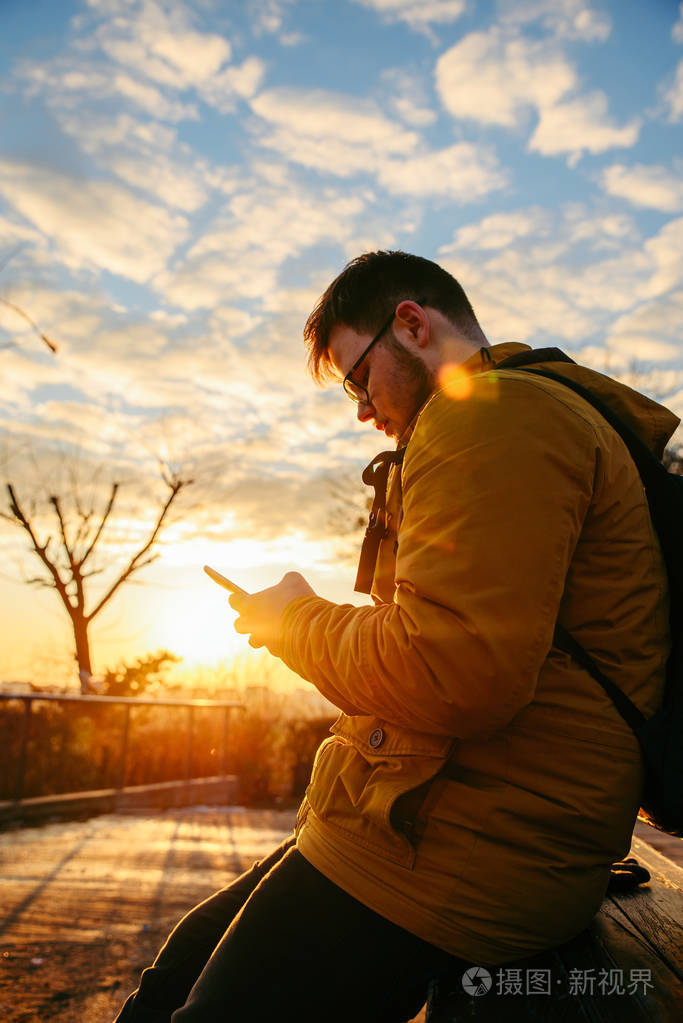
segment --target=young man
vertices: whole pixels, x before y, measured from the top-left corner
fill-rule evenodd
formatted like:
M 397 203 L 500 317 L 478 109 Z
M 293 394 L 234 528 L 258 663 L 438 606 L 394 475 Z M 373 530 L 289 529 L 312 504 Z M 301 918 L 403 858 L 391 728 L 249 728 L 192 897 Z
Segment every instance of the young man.
M 589 923 L 605 894 L 610 864 L 626 855 L 639 802 L 643 768 L 635 738 L 597 682 L 552 643 L 556 622 L 568 629 L 648 716 L 660 700 L 669 641 L 665 571 L 636 468 L 620 438 L 593 408 L 563 384 L 497 365 L 529 349 L 518 344 L 489 345 L 459 284 L 437 264 L 399 252 L 375 252 L 354 259 L 328 288 L 304 328 L 314 377 L 336 376 L 357 406 L 357 416 L 396 439 L 397 449 L 377 461 L 375 523 L 366 536 L 358 587 L 371 589 L 374 606 L 336 605 L 318 597 L 297 572 L 256 595 L 230 597 L 240 615 L 234 627 L 285 661 L 341 709 L 340 716 L 318 753 L 294 838 L 182 922 L 119 1017 L 121 1021 L 308 1020 L 403 1021 L 420 1010 L 429 978 L 464 961 L 496 965 L 566 941 Z M 667 409 L 608 378 L 568 361 L 551 367 L 603 396 L 659 456 L 678 421 Z

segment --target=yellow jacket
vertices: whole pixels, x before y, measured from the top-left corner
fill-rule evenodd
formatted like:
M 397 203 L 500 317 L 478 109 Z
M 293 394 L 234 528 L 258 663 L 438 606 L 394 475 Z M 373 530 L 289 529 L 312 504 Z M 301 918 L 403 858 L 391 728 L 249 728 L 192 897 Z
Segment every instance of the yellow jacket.
M 506 343 L 476 354 L 465 365 L 468 387 L 432 394 L 411 428 L 402 468 L 389 478 L 387 535 L 381 544 L 373 587 L 374 606 L 336 605 L 317 597 L 296 598 L 283 612 L 283 659 L 343 711 L 319 750 L 298 822 L 298 848 L 309 861 L 351 895 L 399 925 L 458 956 L 493 965 L 567 940 L 587 925 L 603 899 L 611 863 L 626 854 L 638 806 L 643 767 L 635 738 L 597 682 L 551 643 L 558 619 L 648 716 L 661 699 L 669 639 L 666 576 L 638 474 L 622 441 L 601 416 L 564 385 L 515 370 L 490 370 L 492 364 L 528 347 Z M 659 456 L 678 421 L 667 409 L 608 378 L 575 364 L 553 363 L 548 368 L 577 379 L 611 403 Z M 449 775 L 430 782 L 448 759 Z

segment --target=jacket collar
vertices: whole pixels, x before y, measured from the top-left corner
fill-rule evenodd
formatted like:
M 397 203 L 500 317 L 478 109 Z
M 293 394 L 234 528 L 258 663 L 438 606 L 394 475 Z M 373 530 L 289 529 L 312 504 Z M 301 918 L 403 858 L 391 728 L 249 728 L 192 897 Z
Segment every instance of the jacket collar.
M 512 355 L 531 350 L 531 346 L 516 342 L 508 342 L 490 346 L 483 346 L 475 352 L 461 364 L 461 369 L 471 375 L 475 375 L 489 371 Z M 431 399 L 436 390 L 425 401 L 399 438 L 396 445 L 397 449 L 405 447 L 409 442 L 419 417 L 425 406 Z

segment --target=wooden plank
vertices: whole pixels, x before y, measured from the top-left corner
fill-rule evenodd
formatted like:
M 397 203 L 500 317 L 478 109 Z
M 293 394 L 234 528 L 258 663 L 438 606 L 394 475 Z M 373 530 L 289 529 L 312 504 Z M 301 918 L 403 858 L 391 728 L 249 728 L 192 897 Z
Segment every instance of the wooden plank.
M 426 1019 L 431 1023 L 464 1023 L 473 1019 L 481 1023 L 495 1023 L 500 1020 L 529 1023 L 670 1023 L 683 1017 L 683 871 L 645 843 L 637 842 L 633 854 L 651 871 L 652 881 L 635 892 L 606 898 L 590 928 L 560 948 L 500 968 L 491 967 L 492 987 L 486 995 L 468 996 L 462 988 L 462 970 L 432 986 Z M 518 995 L 505 990 L 504 978 L 517 969 L 524 981 L 529 970 L 550 971 L 552 994 Z

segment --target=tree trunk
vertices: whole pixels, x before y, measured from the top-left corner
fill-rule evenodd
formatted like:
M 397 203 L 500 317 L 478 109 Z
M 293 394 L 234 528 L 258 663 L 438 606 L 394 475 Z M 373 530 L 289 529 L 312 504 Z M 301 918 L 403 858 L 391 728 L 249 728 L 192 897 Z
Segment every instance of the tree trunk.
M 78 615 L 72 615 L 72 622 L 74 633 L 76 649 L 76 659 L 78 666 L 81 685 L 81 693 L 91 692 L 88 682 L 92 672 L 88 633 L 88 628 L 89 622 L 85 617 Z

